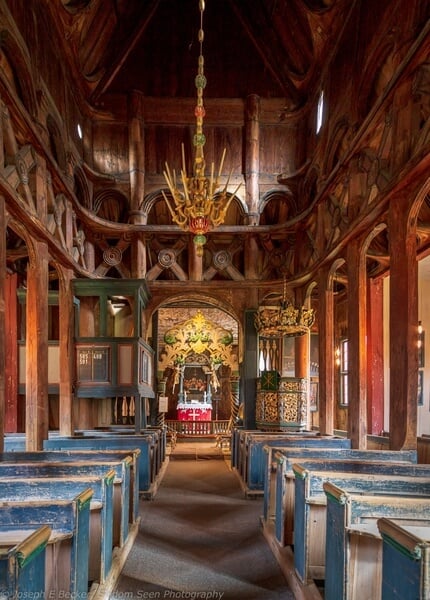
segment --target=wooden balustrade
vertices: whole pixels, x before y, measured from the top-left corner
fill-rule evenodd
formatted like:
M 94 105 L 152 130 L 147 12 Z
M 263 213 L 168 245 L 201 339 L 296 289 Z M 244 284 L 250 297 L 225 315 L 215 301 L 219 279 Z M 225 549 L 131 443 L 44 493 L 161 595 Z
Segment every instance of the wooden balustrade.
M 170 431 L 174 430 L 177 434 L 199 436 L 215 436 L 228 433 L 230 421 L 228 420 L 195 421 L 165 420 L 165 424 Z

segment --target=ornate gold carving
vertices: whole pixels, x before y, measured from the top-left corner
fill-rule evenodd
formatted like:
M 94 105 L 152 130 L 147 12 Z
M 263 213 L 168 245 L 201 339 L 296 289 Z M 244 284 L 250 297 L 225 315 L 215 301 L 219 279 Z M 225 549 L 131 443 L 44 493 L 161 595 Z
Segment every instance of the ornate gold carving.
M 173 364 L 184 364 L 187 357 L 194 354 L 207 356 L 209 362 L 213 365 L 225 364 L 229 366 L 233 369 L 237 361 L 235 356 L 232 351 L 231 345 L 233 341 L 233 336 L 231 332 L 210 321 L 206 320 L 201 311 L 197 311 L 194 317 L 176 325 L 165 333 L 164 340 L 166 345 L 161 358 L 161 366 L 164 368 Z

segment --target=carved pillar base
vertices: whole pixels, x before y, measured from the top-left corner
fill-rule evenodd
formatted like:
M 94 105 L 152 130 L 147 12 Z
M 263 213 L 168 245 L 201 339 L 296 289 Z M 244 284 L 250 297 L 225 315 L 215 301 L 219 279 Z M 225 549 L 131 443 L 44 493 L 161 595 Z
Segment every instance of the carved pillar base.
M 264 381 L 258 378 L 257 383 L 256 420 L 257 428 L 262 430 L 285 431 L 301 431 L 306 428 L 307 400 L 308 380 L 304 378 L 283 377 L 285 378 L 279 378 L 277 389 L 265 389 Z

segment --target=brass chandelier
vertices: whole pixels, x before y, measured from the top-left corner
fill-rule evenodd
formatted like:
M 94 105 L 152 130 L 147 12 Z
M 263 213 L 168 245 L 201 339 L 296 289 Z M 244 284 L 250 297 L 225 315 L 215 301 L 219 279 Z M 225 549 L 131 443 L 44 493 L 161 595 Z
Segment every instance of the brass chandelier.
M 171 195 L 171 199 L 162 191 L 163 196 L 173 221 L 185 231 L 189 231 L 194 234 L 193 241 L 196 247 L 197 256 L 203 256 L 203 248 L 207 240 L 205 235 L 210 229 L 218 226 L 224 222 L 229 205 L 240 186 L 232 193 L 227 192 L 231 172 L 223 189 L 218 192 L 219 180 L 223 166 L 226 150 L 223 151 L 217 176 L 215 176 L 214 163 L 212 163 L 210 177 L 205 176 L 205 162 L 203 149 L 206 140 L 203 130 L 203 121 L 205 114 L 203 99 L 203 91 L 207 82 L 204 72 L 203 43 L 204 36 L 203 25 L 203 15 L 205 7 L 205 0 L 199 0 L 200 22 L 200 28 L 198 34 L 200 49 L 198 60 L 198 69 L 195 84 L 197 91 L 197 102 L 194 113 L 196 118 L 196 127 L 193 143 L 195 150 L 193 173 L 189 176 L 187 172 L 184 148 L 182 143 L 182 167 L 178 181 L 175 170 L 171 171 L 165 162 L 166 169 L 163 173 Z
M 305 306 L 295 307 L 292 303 L 286 296 L 286 282 L 284 279 L 283 295 L 279 305 L 265 304 L 261 305 L 255 315 L 254 321 L 256 329 L 260 337 L 269 338 L 293 337 L 303 335 L 309 332 L 314 322 L 315 318 L 314 310 Z

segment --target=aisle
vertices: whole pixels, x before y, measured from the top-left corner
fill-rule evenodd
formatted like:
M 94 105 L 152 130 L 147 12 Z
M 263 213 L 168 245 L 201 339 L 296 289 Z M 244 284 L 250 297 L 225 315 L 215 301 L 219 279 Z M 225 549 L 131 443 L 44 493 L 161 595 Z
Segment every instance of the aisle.
M 153 502 L 140 501 L 141 519 L 140 528 L 115 589 L 110 596 L 112 600 L 121 600 L 135 598 L 179 598 L 223 600 L 288 600 L 294 598 L 261 532 L 259 521 L 262 510 L 262 500 L 245 500 L 236 475 L 230 470 L 229 461 L 206 452 L 189 450 L 187 460 L 185 447 L 178 444 L 176 453 L 171 458 L 165 475 Z

